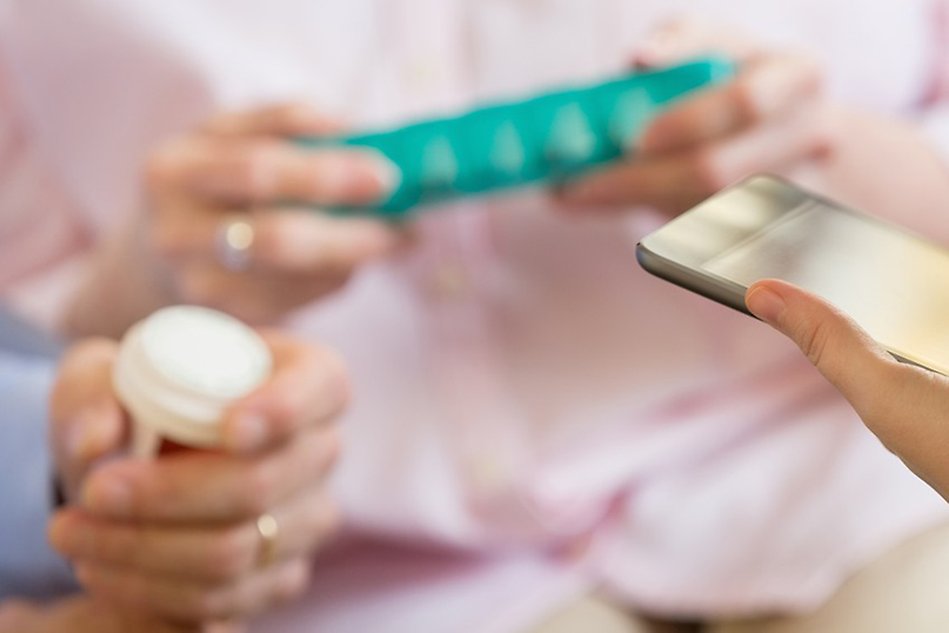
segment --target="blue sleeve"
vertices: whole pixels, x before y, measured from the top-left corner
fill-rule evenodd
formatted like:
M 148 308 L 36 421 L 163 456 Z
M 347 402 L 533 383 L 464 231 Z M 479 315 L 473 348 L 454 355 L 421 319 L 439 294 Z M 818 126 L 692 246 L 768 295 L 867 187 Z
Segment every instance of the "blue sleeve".
M 53 378 L 54 366 L 52 361 L 38 357 L 22 356 L 0 351 L 0 600 L 14 596 L 45 598 L 70 590 L 75 586 L 67 564 L 53 552 L 47 543 L 46 526 L 54 505 L 52 486 L 52 465 L 46 442 L 47 414 L 47 401 Z

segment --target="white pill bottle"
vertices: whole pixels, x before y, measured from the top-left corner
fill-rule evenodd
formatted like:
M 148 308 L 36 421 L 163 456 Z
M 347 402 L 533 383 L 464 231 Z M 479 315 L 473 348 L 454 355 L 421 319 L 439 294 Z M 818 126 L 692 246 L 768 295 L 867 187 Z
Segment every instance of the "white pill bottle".
M 132 419 L 131 454 L 140 457 L 152 457 L 179 447 L 213 450 L 222 445 L 222 420 L 230 406 L 265 382 L 272 372 L 273 361 L 268 346 L 255 331 L 233 317 L 210 309 L 193 306 L 176 306 L 160 310 L 132 327 L 123 339 L 113 373 L 113 383 L 116 393 Z

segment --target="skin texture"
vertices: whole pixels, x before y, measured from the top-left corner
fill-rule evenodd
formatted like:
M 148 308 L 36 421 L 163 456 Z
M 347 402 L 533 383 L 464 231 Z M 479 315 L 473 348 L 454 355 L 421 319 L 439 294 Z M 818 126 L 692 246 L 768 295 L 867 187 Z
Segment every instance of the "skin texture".
M 406 242 L 405 231 L 373 219 L 336 217 L 306 209 L 362 203 L 382 198 L 398 183 L 395 168 L 379 155 L 366 151 L 300 150 L 287 140 L 298 135 L 320 136 L 339 132 L 342 127 L 307 106 L 291 104 L 217 116 L 198 130 L 159 146 L 150 157 L 144 178 L 148 200 L 148 212 L 103 241 L 89 278 L 77 295 L 64 325 L 72 334 L 116 336 L 144 314 L 168 303 L 194 303 L 226 311 L 254 324 L 272 323 L 291 311 L 341 289 L 360 266 L 395 254 Z M 247 270 L 231 270 L 220 264 L 215 246 L 220 228 L 234 219 L 249 222 L 255 231 Z M 124 301 L 104 315 L 101 305 L 106 297 L 124 297 Z
M 340 517 L 324 485 L 340 451 L 339 435 L 333 421 L 348 401 L 348 385 L 340 361 L 330 353 L 274 332 L 263 333 L 275 359 L 275 371 L 268 382 L 233 406 L 226 416 L 224 452 L 176 452 L 151 461 L 122 457 L 121 449 L 128 434 L 128 421 L 111 389 L 111 371 L 117 348 L 111 341 L 93 340 L 79 344 L 65 356 L 52 400 L 51 445 L 70 504 L 53 516 L 48 533 L 53 547 L 71 562 L 88 596 L 43 611 L 29 607 L 9 605 L 7 618 L 34 618 L 37 631 L 45 631 L 43 622 L 74 610 L 95 624 L 94 613 L 102 613 L 101 630 L 130 618 L 154 623 L 154 630 L 233 630 L 220 623 L 238 621 L 290 600 L 307 585 L 312 555 L 334 535 Z M 271 564 L 261 565 L 261 541 L 255 521 L 263 513 L 271 514 L 280 526 Z M 117 630 L 153 630 L 144 626 Z
M 189 302 L 220 308 L 255 323 L 276 321 L 294 309 L 333 294 L 362 266 L 392 256 L 411 241 L 404 232 L 371 220 L 338 218 L 285 208 L 279 203 L 295 196 L 321 205 L 381 197 L 395 182 L 390 170 L 373 155 L 339 152 L 305 155 L 283 141 L 295 134 L 327 134 L 340 126 L 303 105 L 282 105 L 249 112 L 219 115 L 202 129 L 156 148 L 146 173 L 150 212 L 102 241 L 87 281 L 79 287 L 64 317 L 64 329 L 76 335 L 117 335 L 143 316 L 166 303 Z M 634 66 L 647 67 L 675 63 L 699 54 L 723 53 L 739 61 L 739 75 L 731 82 L 693 97 L 655 119 L 627 160 L 557 190 L 560 211 L 580 216 L 618 217 L 644 204 L 674 216 L 728 185 L 754 172 L 776 172 L 848 204 L 910 225 L 917 230 L 949 238 L 949 228 L 935 226 L 930 209 L 949 196 L 943 161 L 912 124 L 867 113 L 830 101 L 821 89 L 821 71 L 811 58 L 792 50 L 772 50 L 729 28 L 690 21 L 675 21 L 660 27 L 639 48 L 631 60 Z M 252 220 L 257 230 L 250 270 L 239 272 L 224 270 L 213 256 L 213 237 L 221 223 L 234 216 Z M 891 159 L 898 147 L 900 161 Z
M 791 339 L 831 383 L 844 395 L 874 434 L 911 469 L 945 498 L 949 500 L 949 425 L 945 422 L 949 405 L 949 378 L 896 361 L 847 316 L 823 300 L 786 282 L 767 280 L 752 285 L 746 296 L 746 304 L 751 312 Z
M 650 206 L 671 215 L 678 214 L 745 175 L 758 171 L 784 171 L 826 153 L 831 145 L 828 111 L 822 95 L 820 69 L 809 57 L 794 52 L 759 48 L 742 35 L 694 22 L 673 22 L 661 28 L 642 46 L 634 58 L 635 66 L 648 67 L 677 63 L 691 57 L 712 52 L 724 53 L 739 64 L 737 76 L 731 81 L 687 99 L 656 118 L 631 150 L 630 158 L 563 189 L 561 199 L 570 208 L 607 213 L 632 206 Z
M 739 73 L 733 81 L 689 99 L 656 118 L 625 162 L 593 174 L 559 193 L 564 211 L 579 216 L 623 216 L 631 207 L 652 206 L 674 217 L 717 191 L 755 172 L 777 173 L 846 204 L 901 223 L 939 239 L 949 239 L 949 226 L 933 213 L 949 196 L 944 160 L 913 123 L 871 113 L 831 100 L 822 88 L 821 70 L 810 57 L 797 51 L 766 48 L 747 35 L 701 22 L 680 20 L 661 26 L 640 48 L 632 60 L 636 66 L 653 66 L 674 63 L 699 54 L 722 53 L 738 61 Z
M 241 633 L 245 627 L 235 624 L 173 624 L 145 618 L 120 611 L 86 596 L 79 596 L 63 600 L 44 608 L 22 602 L 10 601 L 0 605 L 0 633 L 62 633 L 67 631 L 71 633 L 127 633 L 133 630 L 137 633 Z

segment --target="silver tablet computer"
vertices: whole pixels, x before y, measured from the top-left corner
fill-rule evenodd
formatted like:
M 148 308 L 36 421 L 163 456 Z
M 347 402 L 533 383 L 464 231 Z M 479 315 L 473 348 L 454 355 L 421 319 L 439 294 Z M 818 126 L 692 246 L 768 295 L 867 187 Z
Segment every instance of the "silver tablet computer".
M 905 229 L 838 204 L 771 176 L 755 176 L 718 194 L 643 239 L 637 249 L 638 261 L 648 272 L 745 313 L 744 296 L 748 287 L 760 279 L 771 278 L 786 280 L 823 297 L 850 315 L 896 357 L 949 375 L 949 250 Z

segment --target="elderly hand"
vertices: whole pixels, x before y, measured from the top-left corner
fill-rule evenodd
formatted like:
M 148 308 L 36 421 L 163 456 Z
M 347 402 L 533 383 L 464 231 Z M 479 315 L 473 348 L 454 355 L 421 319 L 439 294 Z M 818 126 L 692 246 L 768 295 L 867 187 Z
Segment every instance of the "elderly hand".
M 847 316 L 817 297 L 785 282 L 769 280 L 754 284 L 746 294 L 746 304 L 751 312 L 793 340 L 828 380 L 838 388 L 873 432 L 918 475 L 949 500 L 949 379 L 924 369 L 898 362 L 877 344 Z
M 105 603 L 98 602 L 86 596 L 78 596 L 73 598 L 63 599 L 45 607 L 23 602 L 10 601 L 0 604 L 0 633 L 128 633 L 133 631 L 137 633 L 239 633 L 243 628 L 237 625 L 174 624 L 145 618 L 118 610 Z
M 635 61 L 640 65 L 653 66 L 669 64 L 702 54 L 717 52 L 727 54 L 739 63 L 738 75 L 731 81 L 688 98 L 653 120 L 626 160 L 570 184 L 560 194 L 568 209 L 585 210 L 592 208 L 612 210 L 645 204 L 669 214 L 678 214 L 744 176 L 761 171 L 782 172 L 826 151 L 831 142 L 829 119 L 820 91 L 820 74 L 811 59 L 793 52 L 768 50 L 750 44 L 736 34 L 690 22 L 675 22 L 659 30 L 642 48 Z
M 217 117 L 198 132 L 170 142 L 157 150 L 149 161 L 147 183 L 151 213 L 145 228 L 149 247 L 165 265 L 175 301 L 201 304 L 226 311 L 253 323 L 271 322 L 292 310 L 339 289 L 360 266 L 391 254 L 401 242 L 403 235 L 391 226 L 373 219 L 332 217 L 300 206 L 308 204 L 327 207 L 364 203 L 385 198 L 397 183 L 398 173 L 382 156 L 365 150 L 310 150 L 297 147 L 288 139 L 302 135 L 318 136 L 340 131 L 336 124 L 303 106 L 281 106 Z
M 266 333 L 276 364 L 270 380 L 230 409 L 224 425 L 225 452 L 177 452 L 149 462 L 113 455 L 127 434 L 126 418 L 111 390 L 110 370 L 116 352 L 114 344 L 98 340 L 80 345 L 65 358 L 53 399 L 53 446 L 64 484 L 76 503 L 55 515 L 50 528 L 51 541 L 56 550 L 73 562 L 79 580 L 92 595 L 125 610 L 175 622 L 193 623 L 235 620 L 257 613 L 296 595 L 307 583 L 311 556 L 334 532 L 338 516 L 324 484 L 339 451 L 339 437 L 332 421 L 349 397 L 341 363 L 326 351 L 306 346 L 279 334 Z M 263 538 L 275 525 L 278 529 L 275 538 Z

